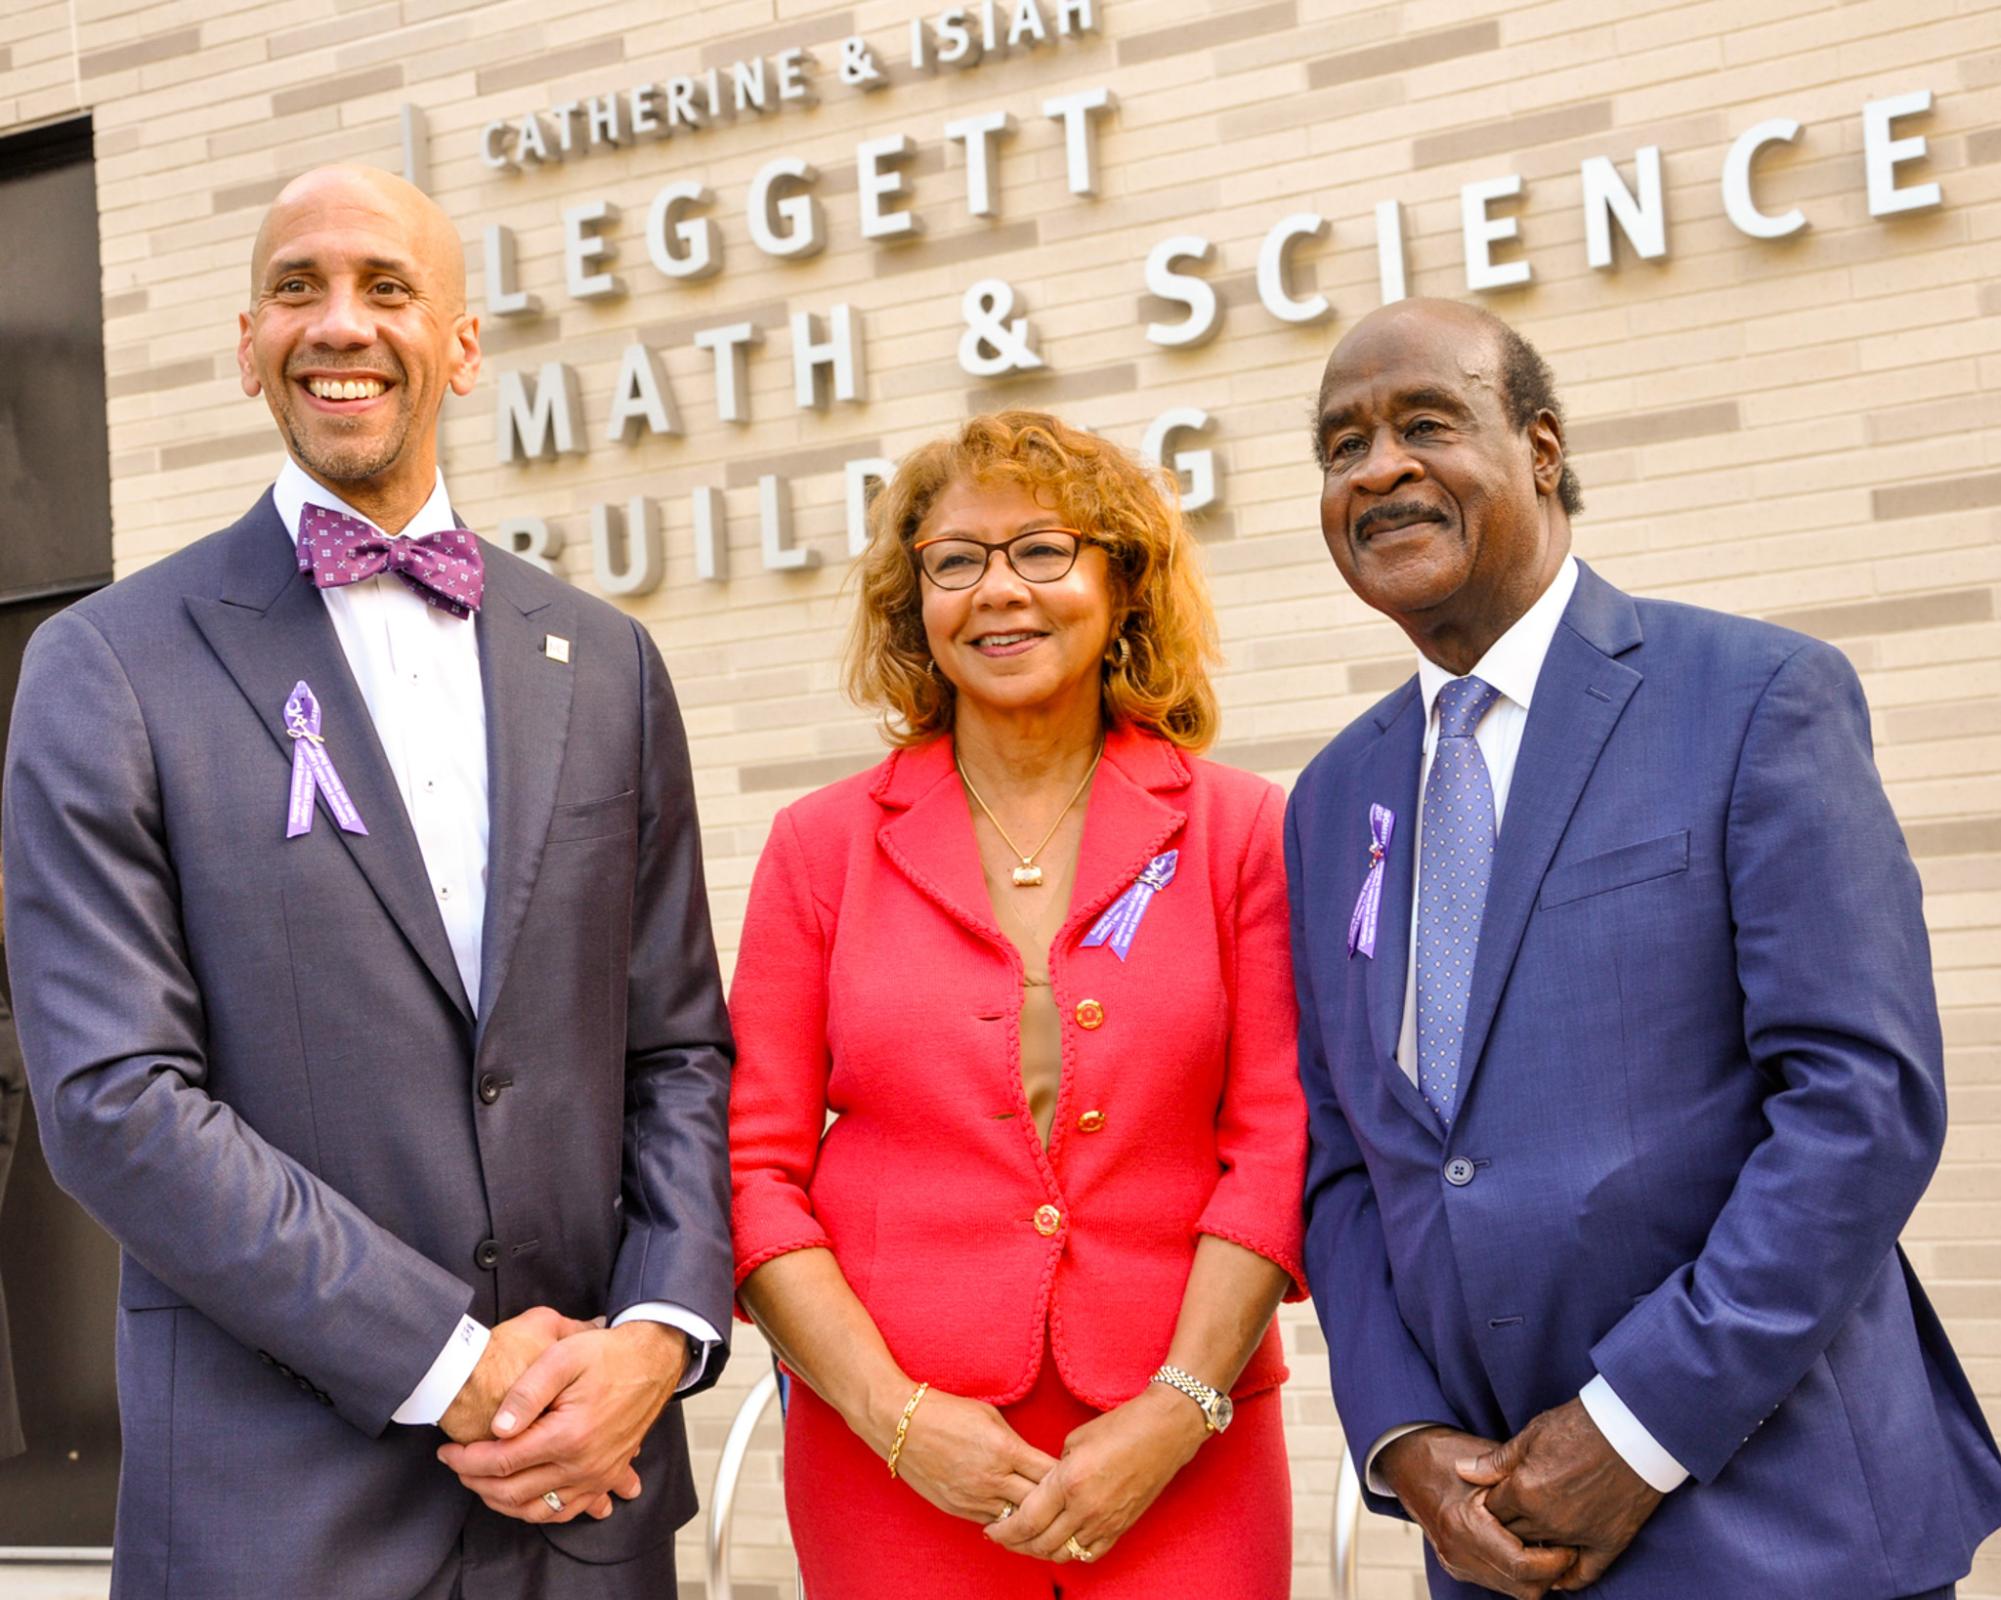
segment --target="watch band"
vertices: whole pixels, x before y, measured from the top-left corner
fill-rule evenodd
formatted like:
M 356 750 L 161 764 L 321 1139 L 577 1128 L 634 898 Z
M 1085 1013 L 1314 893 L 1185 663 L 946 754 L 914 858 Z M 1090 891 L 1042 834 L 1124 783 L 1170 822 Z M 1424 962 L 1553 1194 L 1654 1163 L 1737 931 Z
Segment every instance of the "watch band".
M 1221 1397 L 1220 1393 L 1181 1368 L 1171 1365 L 1162 1365 L 1149 1381 L 1165 1384 L 1177 1390 L 1196 1403 L 1203 1413 L 1206 1430 L 1211 1434 L 1219 1431 L 1215 1416 L 1217 1404 Z

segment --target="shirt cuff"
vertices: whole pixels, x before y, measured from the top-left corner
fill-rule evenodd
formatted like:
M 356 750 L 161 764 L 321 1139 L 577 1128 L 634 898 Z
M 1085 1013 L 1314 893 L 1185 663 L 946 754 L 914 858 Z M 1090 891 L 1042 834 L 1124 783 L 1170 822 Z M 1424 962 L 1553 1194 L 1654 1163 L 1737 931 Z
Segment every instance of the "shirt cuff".
M 643 1302 L 631 1306 L 612 1319 L 612 1327 L 639 1320 L 658 1322 L 675 1328 L 684 1334 L 687 1344 L 686 1362 L 676 1392 L 680 1393 L 699 1383 L 705 1371 L 711 1348 L 721 1342 L 720 1335 L 710 1323 L 686 1307 L 670 1302 Z
M 1395 1493 L 1379 1475 L 1376 1465 L 1382 1451 L 1396 1440 L 1409 1434 L 1439 1424 L 1429 1423 L 1414 1423 L 1392 1428 L 1384 1432 L 1371 1446 L 1365 1462 L 1363 1481 L 1369 1491 L 1385 1498 L 1396 1499 Z
M 489 1342 L 490 1331 L 474 1318 L 465 1315 L 421 1381 L 392 1416 L 392 1422 L 409 1425 L 432 1425 L 441 1419 L 475 1369 Z
M 1595 1376 L 1581 1391 L 1580 1402 L 1613 1450 L 1644 1480 L 1659 1493 L 1668 1494 L 1688 1479 L 1688 1471 L 1667 1452 L 1621 1400 L 1603 1375 Z

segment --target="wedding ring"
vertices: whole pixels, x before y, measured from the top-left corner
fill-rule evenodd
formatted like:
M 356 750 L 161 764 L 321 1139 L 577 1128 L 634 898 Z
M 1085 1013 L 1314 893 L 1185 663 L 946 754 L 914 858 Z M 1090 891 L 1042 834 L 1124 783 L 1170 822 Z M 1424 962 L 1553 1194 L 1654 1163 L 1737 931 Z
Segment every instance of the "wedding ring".
M 992 1520 L 995 1525 L 1005 1521 L 1014 1514 L 1017 1508 L 1014 1504 L 1004 1502 L 1003 1508 L 997 1517 Z
M 1080 1544 L 1074 1535 L 1066 1539 L 1065 1549 L 1074 1557 L 1087 1564 L 1095 1560 L 1094 1553 Z
M 564 1508 L 564 1503 L 556 1491 L 551 1490 L 544 1493 L 541 1497 L 552 1511 L 560 1513 Z

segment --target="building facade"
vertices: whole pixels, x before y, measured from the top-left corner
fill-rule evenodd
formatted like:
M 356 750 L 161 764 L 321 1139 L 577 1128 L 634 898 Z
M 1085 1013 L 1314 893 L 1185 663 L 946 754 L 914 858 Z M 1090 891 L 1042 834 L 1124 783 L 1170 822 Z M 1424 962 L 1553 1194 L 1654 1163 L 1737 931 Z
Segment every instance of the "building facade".
M 1557 372 L 1585 497 L 1578 552 L 1621 587 L 1770 618 L 1838 643 L 1863 674 L 1885 777 L 1924 879 L 1947 1042 L 1953 1124 L 1943 1164 L 1905 1239 L 1991 1412 L 2001 1408 L 2001 70 L 2001 25 L 1982 3 L 1790 0 L 997 0 L 950 8 L 907 0 L 8 0 L 0 13 L 0 135 L 87 113 L 94 126 L 114 557 L 122 575 L 237 517 L 275 473 L 279 446 L 262 403 L 241 395 L 233 353 L 259 215 L 290 175 L 335 159 L 409 172 L 461 224 L 487 360 L 478 391 L 446 409 L 442 460 L 465 518 L 644 620 L 664 650 L 689 724 L 714 905 L 727 966 L 753 866 L 776 808 L 877 758 L 880 736 L 836 687 L 858 511 L 871 474 L 966 413 L 1008 404 L 1048 406 L 1178 470 L 1209 565 L 1227 657 L 1221 759 L 1287 782 L 1328 737 L 1413 669 L 1402 635 L 1347 594 L 1318 537 L 1307 406 L 1331 343 L 1361 315 L 1399 292 L 1476 298 L 1532 336 Z M 1340 1446 L 1318 1329 L 1299 1306 L 1285 1311 L 1300 1596 L 1328 1595 L 1329 1520 Z M 736 1595 L 792 1597 L 772 1423 L 757 1436 L 736 1514 Z M 1372 1518 L 1362 1533 L 1363 1594 L 1419 1594 L 1417 1536 Z M 764 1355 L 747 1329 L 725 1384 L 690 1408 L 703 1478 Z M 1963 1594 L 2001 1598 L 2001 1549 L 1990 1545 Z M 700 1523 L 683 1540 L 684 1595 L 702 1576 Z

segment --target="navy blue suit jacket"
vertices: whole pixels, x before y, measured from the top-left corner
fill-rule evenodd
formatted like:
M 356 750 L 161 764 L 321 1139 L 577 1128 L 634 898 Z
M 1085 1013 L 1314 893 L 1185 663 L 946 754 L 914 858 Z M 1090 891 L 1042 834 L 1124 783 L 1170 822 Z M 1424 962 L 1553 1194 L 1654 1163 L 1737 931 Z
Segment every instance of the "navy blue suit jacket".
M 1387 1428 L 1431 1420 L 1502 1439 L 1600 1374 L 1693 1479 L 1670 1496 L 1593 1593 L 1680 1600 L 1689 1593 L 1887 1600 L 1955 1581 L 2001 1516 L 2001 1460 L 1954 1354 L 1896 1241 L 1937 1162 L 1946 1123 L 1941 1048 L 1919 883 L 1873 763 L 1866 705 L 1853 671 L 1835 649 L 1763 623 L 1623 595 L 1585 568 L 1543 666 L 1499 836 L 1466 1023 L 1459 1116 L 1446 1132 L 1395 1061 L 1405 983 L 1424 709 L 1413 679 L 1348 728 L 1301 775 L 1286 824 L 1303 1073 L 1313 1135 L 1306 1195 L 1308 1273 L 1329 1344 L 1336 1401 L 1357 1462 Z M 1396 813 L 1374 958 L 1347 952 L 1348 921 L 1367 870 L 1371 803 Z M 1477 1594 L 1432 1565 L 1433 1595 Z

